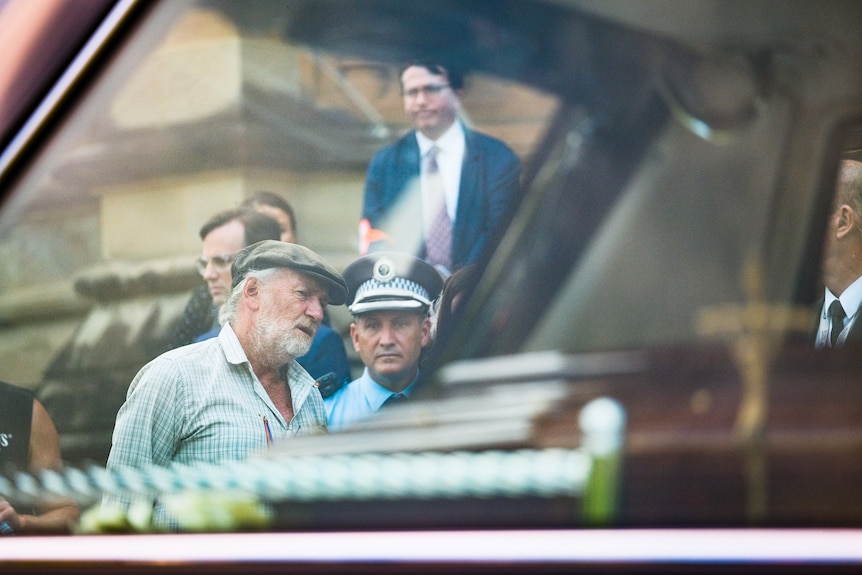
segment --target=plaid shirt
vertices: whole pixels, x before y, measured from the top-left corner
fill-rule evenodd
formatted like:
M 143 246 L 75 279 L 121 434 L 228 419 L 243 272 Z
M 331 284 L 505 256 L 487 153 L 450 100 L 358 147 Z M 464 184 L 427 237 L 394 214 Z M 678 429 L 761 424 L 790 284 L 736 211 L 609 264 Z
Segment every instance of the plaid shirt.
M 295 415 L 288 423 L 276 408 L 254 373 L 244 351 L 230 325 L 225 325 L 217 338 L 168 351 L 144 366 L 130 384 L 126 401 L 118 412 L 107 466 L 110 470 L 125 467 L 145 468 L 152 465 L 167 466 L 174 464 L 215 463 L 225 460 L 240 460 L 267 447 L 266 417 L 274 442 L 289 437 L 326 431 L 326 418 L 323 401 L 311 378 L 295 360 L 288 365 L 287 373 Z M 164 511 L 156 506 L 156 520 L 163 516 Z

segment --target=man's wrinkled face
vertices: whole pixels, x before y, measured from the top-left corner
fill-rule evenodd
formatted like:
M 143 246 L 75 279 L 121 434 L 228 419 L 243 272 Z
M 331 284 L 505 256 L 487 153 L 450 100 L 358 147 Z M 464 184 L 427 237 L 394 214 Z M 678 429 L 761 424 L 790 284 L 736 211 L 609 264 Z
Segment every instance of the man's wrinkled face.
M 239 220 L 233 220 L 210 231 L 203 240 L 201 264 L 203 268 L 201 272 L 203 278 L 206 282 L 214 304 L 219 307 L 226 301 L 231 289 L 231 264 L 234 256 L 245 247 L 245 231 L 244 226 Z
M 460 107 L 459 97 L 449 84 L 447 76 L 432 73 L 422 66 L 412 66 L 405 69 L 401 77 L 402 94 L 405 113 L 415 128 L 430 138 L 437 140 L 454 122 Z
M 284 355 L 294 359 L 307 354 L 317 330 L 323 319 L 325 309 L 328 304 L 328 297 L 320 282 L 310 276 L 285 268 L 272 282 L 260 288 L 260 309 L 257 317 L 254 331 L 258 346 L 262 349 L 269 349 L 280 358 L 278 363 L 285 362 Z
M 415 377 L 422 348 L 430 343 L 430 323 L 423 313 L 415 311 L 396 311 L 382 310 L 367 312 L 359 315 L 351 326 L 351 335 L 354 347 L 375 381 L 394 392 L 400 391 L 407 387 Z

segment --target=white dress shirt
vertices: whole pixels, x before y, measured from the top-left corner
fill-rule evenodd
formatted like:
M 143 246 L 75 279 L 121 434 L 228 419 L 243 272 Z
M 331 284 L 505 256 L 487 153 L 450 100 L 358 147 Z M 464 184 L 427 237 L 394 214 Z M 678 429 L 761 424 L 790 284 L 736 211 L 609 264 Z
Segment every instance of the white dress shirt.
M 436 157 L 439 170 L 444 182 L 447 209 L 451 222 L 455 222 L 459 193 L 462 166 L 466 145 L 465 134 L 462 124 L 456 120 L 450 128 L 435 141 L 430 139 L 417 130 L 416 135 L 421 157 L 421 168 L 423 184 L 423 207 L 428 204 L 426 188 L 424 184 L 427 154 L 434 145 L 439 150 Z

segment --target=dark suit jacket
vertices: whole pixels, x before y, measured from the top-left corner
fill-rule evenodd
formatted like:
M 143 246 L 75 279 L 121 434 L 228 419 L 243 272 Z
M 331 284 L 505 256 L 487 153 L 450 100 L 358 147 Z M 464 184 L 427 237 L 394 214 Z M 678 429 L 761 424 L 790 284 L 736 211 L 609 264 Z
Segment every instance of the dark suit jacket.
M 465 128 L 465 149 L 455 221 L 453 225 L 452 265 L 454 269 L 476 261 L 497 233 L 518 197 L 521 167 L 519 158 L 500 140 Z M 369 252 L 378 249 L 403 251 L 424 258 L 424 240 L 422 236 L 422 211 L 419 181 L 421 159 L 415 132 L 411 131 L 389 146 L 378 152 L 370 162 L 365 185 L 362 218 L 367 219 L 372 229 L 384 231 L 388 239 L 371 243 Z

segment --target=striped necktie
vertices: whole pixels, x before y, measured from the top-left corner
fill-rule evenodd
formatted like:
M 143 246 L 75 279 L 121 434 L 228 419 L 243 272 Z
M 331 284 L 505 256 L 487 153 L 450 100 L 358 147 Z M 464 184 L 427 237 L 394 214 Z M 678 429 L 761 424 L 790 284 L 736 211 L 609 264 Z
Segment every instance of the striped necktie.
M 428 199 L 426 205 L 434 207 L 428 222 L 426 241 L 426 259 L 433 265 L 441 265 L 448 269 L 451 267 L 452 222 L 446 209 L 445 189 L 444 184 L 437 160 L 438 149 L 436 146 L 431 148 L 426 157 L 426 180 Z

